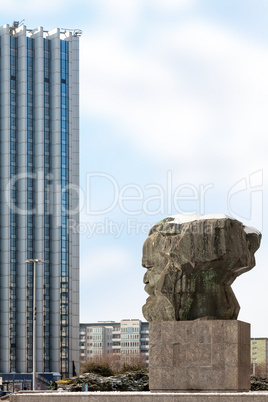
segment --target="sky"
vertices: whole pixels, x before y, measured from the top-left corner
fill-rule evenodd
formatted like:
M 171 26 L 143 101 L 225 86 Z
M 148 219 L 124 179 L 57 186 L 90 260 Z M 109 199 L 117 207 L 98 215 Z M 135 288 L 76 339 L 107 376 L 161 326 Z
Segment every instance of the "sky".
M 54 28 L 81 29 L 83 33 L 80 39 L 80 187 L 81 211 L 79 227 L 73 228 L 80 232 L 80 322 L 91 322 L 129 318 L 143 319 L 142 308 L 148 295 L 144 291 L 143 276 L 146 270 L 141 266 L 142 246 L 152 225 L 165 217 L 179 213 L 226 214 L 262 231 L 262 244 L 256 255 L 256 268 L 236 279 L 232 286 L 241 307 L 238 319 L 251 323 L 252 337 L 268 337 L 268 314 L 267 291 L 268 282 L 267 213 L 265 209 L 267 195 L 268 143 L 268 32 L 267 26 L 268 2 L 264 0 L 151 0 L 48 0 L 41 2 L 30 0 L 0 0 L 0 25 L 23 20 L 28 29 L 43 26 L 46 31 Z

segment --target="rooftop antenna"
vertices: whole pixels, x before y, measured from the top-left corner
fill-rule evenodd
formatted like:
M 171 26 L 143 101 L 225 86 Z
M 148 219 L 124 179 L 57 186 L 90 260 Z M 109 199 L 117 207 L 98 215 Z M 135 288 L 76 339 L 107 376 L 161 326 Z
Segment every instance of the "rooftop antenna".
M 82 30 L 78 29 L 73 29 L 61 28 L 62 31 L 64 31 L 64 33 L 68 31 L 69 32 L 71 32 L 74 37 L 80 37 L 82 34 Z
M 13 29 L 17 28 L 19 25 L 19 21 L 13 21 L 12 28 Z
M 13 21 L 13 23 L 11 27 L 10 28 L 10 34 L 14 36 L 15 35 L 15 31 L 18 27 L 22 25 L 22 24 L 25 20 L 24 18 L 21 22 L 17 21 Z

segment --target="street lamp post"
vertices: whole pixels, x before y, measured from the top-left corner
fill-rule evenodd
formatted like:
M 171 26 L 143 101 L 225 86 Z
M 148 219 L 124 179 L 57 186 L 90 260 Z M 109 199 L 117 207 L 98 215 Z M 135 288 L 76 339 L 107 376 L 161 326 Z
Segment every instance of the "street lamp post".
M 39 261 L 40 262 L 44 263 L 46 261 L 39 259 L 28 259 L 24 262 L 27 263 L 32 263 L 34 264 L 33 275 L 33 370 L 32 374 L 33 390 L 37 389 L 36 388 L 36 265 Z

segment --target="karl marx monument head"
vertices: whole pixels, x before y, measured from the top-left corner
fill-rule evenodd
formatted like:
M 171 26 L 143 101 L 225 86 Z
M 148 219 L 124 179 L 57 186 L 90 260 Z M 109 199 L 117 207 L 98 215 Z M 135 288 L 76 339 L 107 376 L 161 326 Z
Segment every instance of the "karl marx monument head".
M 178 215 L 164 219 L 153 226 L 143 247 L 142 265 L 148 270 L 144 276 L 145 290 L 149 295 L 143 308 L 143 316 L 149 321 L 173 321 L 203 319 L 236 319 L 240 308 L 231 286 L 236 277 L 253 268 L 255 264 L 254 252 L 260 247 L 261 235 L 256 229 L 246 227 L 240 222 L 225 215 L 208 215 L 204 216 L 193 214 L 195 215 Z

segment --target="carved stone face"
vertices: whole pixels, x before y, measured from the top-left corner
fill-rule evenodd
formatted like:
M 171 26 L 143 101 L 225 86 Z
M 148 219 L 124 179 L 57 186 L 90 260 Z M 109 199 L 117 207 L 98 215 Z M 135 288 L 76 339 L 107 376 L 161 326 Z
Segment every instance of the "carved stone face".
M 161 275 L 168 262 L 168 256 L 161 252 L 157 246 L 158 244 L 156 235 L 152 235 L 148 237 L 143 246 L 142 266 L 148 270 L 144 276 L 143 281 L 145 285 L 145 290 L 149 295 L 153 295 L 157 284 L 161 277 Z
M 152 233 L 145 242 L 143 248 L 143 253 L 142 264 L 147 270 L 143 280 L 145 284 L 145 290 L 149 295 L 143 310 L 144 317 L 149 321 L 153 321 L 158 320 L 159 317 L 164 320 L 175 320 L 174 297 L 175 287 L 176 285 L 179 272 L 172 263 L 170 252 L 172 244 L 172 237 L 163 236 L 159 233 Z

